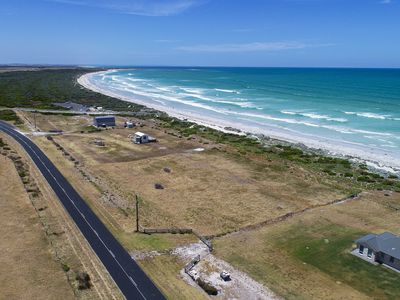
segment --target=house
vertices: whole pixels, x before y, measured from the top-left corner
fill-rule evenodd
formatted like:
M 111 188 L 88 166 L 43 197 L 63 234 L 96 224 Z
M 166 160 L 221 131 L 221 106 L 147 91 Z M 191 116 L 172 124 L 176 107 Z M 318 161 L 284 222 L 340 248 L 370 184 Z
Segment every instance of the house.
M 147 134 L 140 132 L 136 132 L 133 139 L 134 143 L 139 144 L 148 143 L 149 141 L 149 136 Z
M 155 142 L 156 140 L 156 139 L 144 133 L 140 132 L 136 132 L 132 140 L 134 143 L 138 144 L 142 144 L 151 142 Z
M 96 116 L 98 117 L 94 117 L 93 124 L 94 126 L 99 127 L 114 127 L 116 126 L 115 117 L 113 116 Z
M 357 248 L 352 253 L 358 256 L 364 258 L 364 259 L 373 263 L 379 263 L 394 269 L 400 272 L 400 237 L 397 236 L 389 232 L 385 232 L 381 234 L 369 234 L 355 241 Z

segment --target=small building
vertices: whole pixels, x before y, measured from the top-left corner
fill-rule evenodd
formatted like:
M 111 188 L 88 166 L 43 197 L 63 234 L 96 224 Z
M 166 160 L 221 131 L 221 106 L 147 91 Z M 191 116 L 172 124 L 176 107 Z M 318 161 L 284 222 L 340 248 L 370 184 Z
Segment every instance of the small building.
M 396 270 L 400 272 L 400 237 L 397 236 L 389 232 L 385 232 L 381 234 L 369 234 L 355 241 L 357 247 L 352 253 L 372 263 L 377 263 L 382 264 Z
M 97 127 L 115 127 L 116 125 L 115 117 L 113 116 L 96 116 L 98 117 L 94 117 L 93 125 Z
M 136 132 L 134 136 L 133 137 L 132 141 L 137 144 L 142 144 L 151 142 L 155 142 L 156 140 L 156 139 L 144 133 L 140 132 Z
M 136 132 L 133 139 L 134 143 L 139 144 L 148 143 L 149 141 L 149 136 L 147 134 L 140 132 Z
M 135 124 L 134 123 L 130 121 L 126 121 L 124 125 L 125 128 L 134 128 Z

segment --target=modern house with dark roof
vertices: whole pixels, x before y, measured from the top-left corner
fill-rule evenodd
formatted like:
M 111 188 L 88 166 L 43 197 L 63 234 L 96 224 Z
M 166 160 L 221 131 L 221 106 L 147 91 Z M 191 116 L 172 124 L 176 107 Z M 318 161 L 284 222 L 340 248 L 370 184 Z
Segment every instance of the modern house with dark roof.
M 97 127 L 114 127 L 116 126 L 115 117 L 113 116 L 96 116 L 93 121 L 93 125 Z
M 352 253 L 372 263 L 378 263 L 383 264 L 400 272 L 400 237 L 397 236 L 389 232 L 385 232 L 381 234 L 369 234 L 355 241 L 357 248 Z

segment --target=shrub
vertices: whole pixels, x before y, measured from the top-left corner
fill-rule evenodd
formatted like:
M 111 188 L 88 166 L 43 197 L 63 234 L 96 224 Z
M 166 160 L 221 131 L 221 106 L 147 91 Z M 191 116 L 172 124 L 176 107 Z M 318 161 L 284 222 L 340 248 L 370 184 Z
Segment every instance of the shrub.
M 68 272 L 70 269 L 70 267 L 66 264 L 62 263 L 62 267 L 65 272 Z
M 78 272 L 76 275 L 75 279 L 78 281 L 78 289 L 83 290 L 88 289 L 91 287 L 90 276 L 85 272 Z
M 159 189 L 160 190 L 164 189 L 164 186 L 162 184 L 158 183 L 157 183 L 153 186 L 155 186 L 155 189 Z
M 375 180 L 367 176 L 363 175 L 358 177 L 357 176 L 357 181 L 361 182 L 374 183 L 375 181 Z

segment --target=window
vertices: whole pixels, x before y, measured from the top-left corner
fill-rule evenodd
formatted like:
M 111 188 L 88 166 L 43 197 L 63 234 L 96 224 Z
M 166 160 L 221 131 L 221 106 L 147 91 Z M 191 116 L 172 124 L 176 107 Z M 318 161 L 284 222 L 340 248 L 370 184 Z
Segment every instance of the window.
M 390 263 L 394 263 L 394 257 L 391 256 L 389 261 Z
M 364 246 L 362 245 L 360 245 L 359 248 L 359 253 L 362 254 L 363 254 L 364 250 Z
M 369 259 L 370 258 L 372 257 L 372 252 L 373 254 L 372 249 L 368 249 L 367 255 Z

